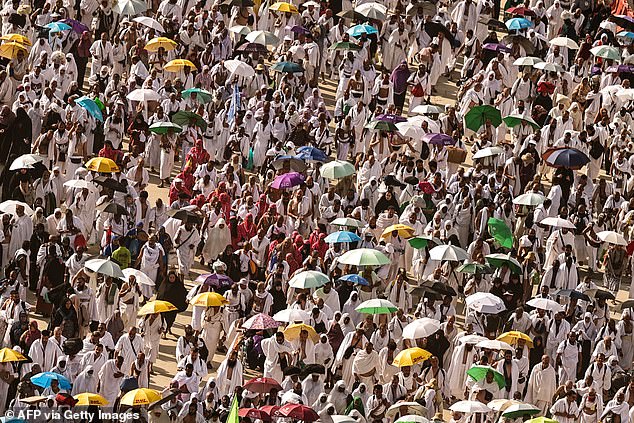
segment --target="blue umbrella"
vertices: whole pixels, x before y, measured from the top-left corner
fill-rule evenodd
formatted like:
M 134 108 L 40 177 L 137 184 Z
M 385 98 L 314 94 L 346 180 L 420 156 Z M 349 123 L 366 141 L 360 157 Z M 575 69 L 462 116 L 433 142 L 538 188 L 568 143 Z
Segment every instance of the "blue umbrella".
M 513 18 L 506 21 L 506 27 L 510 30 L 521 30 L 530 28 L 534 26 L 532 22 L 524 18 Z
M 102 111 L 94 100 L 86 96 L 83 96 L 75 100 L 76 103 L 88 111 L 88 113 L 96 119 L 102 122 L 104 122 Z
M 348 281 L 361 285 L 369 286 L 369 282 L 364 278 L 356 274 L 348 274 L 339 278 L 339 280 L 346 281 Z
M 575 148 L 559 147 L 561 148 L 552 148 L 543 153 L 542 157 L 546 162 L 549 165 L 556 168 L 560 168 L 579 169 L 591 161 L 586 154 Z
M 618 33 L 617 36 L 622 37 L 633 39 L 634 39 L 634 32 L 626 31 L 622 31 Z
M 16 417 L 1 417 L 0 419 L 0 423 L 26 423 L 28 422 L 24 419 Z
M 52 22 L 45 25 L 45 27 L 50 29 L 49 33 L 54 33 L 72 29 L 73 28 L 69 25 L 65 23 L 60 21 L 61 22 Z
M 57 380 L 59 384 L 59 388 L 67 390 L 71 390 L 71 384 L 69 380 L 64 376 L 60 374 L 52 372 L 44 372 L 35 375 L 31 377 L 31 383 L 37 386 L 45 389 L 51 386 L 51 380 Z
M 347 32 L 350 36 L 357 38 L 361 36 L 363 34 L 373 34 L 378 33 L 377 29 L 370 25 L 364 24 L 360 24 L 350 28 Z
M 324 240 L 327 243 L 335 243 L 356 242 L 362 240 L 359 236 L 351 232 L 345 231 L 338 231 L 328 235 Z
M 304 146 L 297 149 L 298 153 L 296 157 L 303 160 L 312 161 L 319 161 L 323 162 L 327 161 L 328 157 L 325 152 L 315 147 L 311 146 Z
M 292 62 L 284 61 L 285 62 L 281 62 L 275 63 L 272 67 L 271 65 L 271 70 L 279 72 L 297 73 L 302 72 L 303 72 L 303 70 L 302 66 L 296 63 Z

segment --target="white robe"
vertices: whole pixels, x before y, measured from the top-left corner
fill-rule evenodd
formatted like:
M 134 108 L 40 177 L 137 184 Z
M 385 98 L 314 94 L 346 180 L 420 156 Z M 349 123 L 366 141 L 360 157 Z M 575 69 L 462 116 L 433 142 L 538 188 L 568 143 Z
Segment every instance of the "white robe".
M 33 363 L 36 363 L 40 365 L 42 372 L 50 371 L 56 364 L 58 358 L 64 355 L 63 353 L 57 344 L 49 339 L 44 348 L 41 339 L 37 339 L 32 344 L 29 350 L 29 354 L 33 361 Z
M 224 360 L 218 368 L 217 372 L 216 385 L 218 390 L 219 398 L 225 395 L 231 396 L 237 386 L 243 386 L 243 366 L 241 361 L 237 360 L 230 380 L 227 379 L 228 371 L 228 360 Z
M 136 360 L 138 353 L 143 351 L 143 339 L 137 334 L 131 341 L 129 335 L 124 334 L 118 341 L 115 347 L 115 350 L 119 355 L 123 356 L 124 360 L 122 367 L 125 370 L 130 369 L 133 361 Z
M 262 349 L 266 357 L 264 365 L 264 377 L 271 377 L 280 383 L 283 379 L 283 375 L 279 360 L 279 353 L 287 353 L 291 354 L 293 351 L 291 344 L 285 341 L 282 345 L 278 344 L 275 337 L 271 337 L 262 341 L 261 344 Z

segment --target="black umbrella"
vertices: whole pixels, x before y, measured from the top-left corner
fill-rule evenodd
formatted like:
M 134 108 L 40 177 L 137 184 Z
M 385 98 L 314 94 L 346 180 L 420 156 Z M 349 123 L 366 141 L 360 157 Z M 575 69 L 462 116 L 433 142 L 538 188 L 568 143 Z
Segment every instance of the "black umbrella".
M 350 19 L 354 21 L 362 21 L 366 20 L 366 17 L 360 13 L 353 10 L 349 10 L 345 11 L 342 11 L 337 13 L 336 15 L 342 18 Z
M 634 300 L 630 299 L 631 300 L 627 300 L 621 304 L 621 310 L 624 310 L 628 308 L 634 308 Z
M 119 204 L 115 203 L 110 203 L 102 210 L 105 212 L 116 214 L 124 215 L 128 215 L 129 214 L 125 208 Z
M 202 223 L 202 217 L 198 214 L 193 211 L 189 210 L 177 209 L 172 209 L 167 212 L 167 215 L 175 219 L 180 220 L 184 222 L 195 224 L 196 223 Z
M 626 30 L 630 31 L 634 31 L 634 18 L 633 18 L 629 16 L 616 16 L 612 15 L 607 19 L 615 23 Z
M 236 50 L 240 52 L 253 53 L 268 53 L 267 47 L 262 44 L 256 43 L 245 43 L 241 45 L 240 45 Z
M 491 18 L 487 19 L 489 20 L 480 21 L 480 23 L 486 24 L 489 29 L 491 29 L 502 32 L 508 32 L 508 29 L 504 23 L 504 22 Z
M 111 177 L 99 176 L 95 178 L 94 177 L 93 182 L 106 188 L 123 193 L 127 193 L 128 192 L 125 186 Z
M 325 367 L 323 365 L 319 364 L 311 364 L 307 366 L 301 371 L 301 375 L 300 375 L 302 379 L 312 374 L 320 374 L 322 375 L 326 373 L 325 371 Z
M 437 293 L 444 296 L 444 295 L 455 296 L 457 295 L 456 291 L 450 286 L 448 284 L 441 282 L 435 282 L 430 286 L 424 285 L 424 288 L 427 288 L 430 292 Z
M 512 35 L 508 35 L 502 38 L 502 43 L 510 47 L 513 44 L 518 44 L 525 49 L 527 55 L 533 54 L 534 50 L 534 45 L 525 36 L 519 35 L 514 34 Z
M 437 11 L 437 7 L 434 3 L 427 1 L 422 1 L 424 2 L 415 3 L 408 6 L 406 10 L 406 16 L 416 16 L 421 9 L 423 13 L 425 15 L 435 16 Z
M 608 291 L 602 290 L 597 290 L 594 295 L 595 299 L 602 299 L 609 300 L 613 300 L 615 299 L 615 295 Z
M 296 375 L 300 375 L 301 371 L 302 370 L 298 367 L 294 366 L 287 366 L 283 371 L 283 375 L 286 376 Z
M 419 183 L 419 179 L 413 176 L 409 176 L 404 179 L 404 182 L 410 185 L 416 185 Z
M 12 13 L 9 18 L 8 21 L 9 23 L 14 24 L 22 28 L 26 25 L 26 16 L 15 13 Z
M 436 37 L 441 31 L 445 37 L 452 45 L 455 41 L 455 37 L 451 32 L 446 26 L 436 22 L 432 21 L 425 23 L 425 31 L 432 37 Z
M 558 296 L 562 296 L 569 297 L 574 299 L 587 301 L 591 301 L 590 297 L 587 295 L 578 291 L 569 289 L 563 289 L 561 290 L 560 290 L 553 295 Z

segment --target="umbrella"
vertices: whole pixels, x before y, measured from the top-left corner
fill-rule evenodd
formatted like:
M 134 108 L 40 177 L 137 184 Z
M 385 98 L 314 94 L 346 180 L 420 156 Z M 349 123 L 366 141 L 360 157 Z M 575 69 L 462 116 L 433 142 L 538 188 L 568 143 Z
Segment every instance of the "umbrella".
M 119 171 L 119 167 L 117 165 L 113 160 L 103 157 L 96 157 L 91 159 L 87 162 L 85 164 L 86 169 L 100 173 L 114 173 Z
M 621 58 L 619 50 L 617 48 L 610 46 L 598 46 L 589 50 L 594 56 L 618 61 Z
M 467 370 L 467 375 L 471 377 L 474 381 L 479 382 L 485 379 L 487 374 L 490 372 L 492 372 L 495 381 L 500 389 L 505 388 L 505 382 L 504 375 L 496 370 L 489 366 L 476 365 Z
M 501 298 L 498 297 L 491 293 L 487 293 L 479 292 L 466 297 L 465 302 L 469 308 L 481 313 L 490 314 L 496 314 L 505 310 L 507 310 Z
M 391 235 L 394 231 L 398 232 L 398 235 L 404 238 L 411 238 L 416 230 L 408 225 L 400 224 L 389 225 L 382 233 L 381 238 Z
M 346 217 L 342 217 L 344 218 L 338 218 L 334 220 L 329 224 L 332 226 L 341 226 L 358 228 L 362 226 L 361 222 L 358 220 L 352 218 Z
M 430 133 L 423 135 L 422 140 L 430 144 L 435 145 L 448 146 L 453 145 L 457 142 L 454 138 L 448 135 L 440 133 Z
M 36 163 L 42 162 L 44 158 L 41 156 L 34 154 L 25 154 L 20 156 L 13 161 L 10 166 L 9 170 L 13 171 L 21 169 L 32 169 Z
M 542 411 L 534 405 L 522 403 L 523 404 L 513 404 L 508 407 L 501 415 L 507 418 L 512 419 L 519 418 L 528 415 L 533 415 L 537 414 Z
M 334 160 L 330 162 L 325 164 L 321 167 L 320 172 L 321 176 L 328 179 L 340 179 L 354 174 L 355 170 L 354 166 L 350 163 L 346 161 L 340 160 Z
M 255 408 L 240 408 L 238 413 L 239 417 L 247 417 L 253 420 L 269 421 L 271 420 L 271 416 L 263 410 Z
M 503 220 L 492 217 L 488 219 L 487 224 L 490 233 L 493 237 L 502 247 L 510 249 L 513 247 L 514 239 L 513 234 L 511 230 Z
M 283 416 L 288 417 L 306 422 L 311 422 L 319 420 L 319 415 L 310 407 L 304 405 L 288 403 L 279 408 L 279 413 Z
M 627 309 L 628 308 L 634 308 L 634 300 L 625 300 L 621 305 L 620 309 L 623 310 Z
M 405 415 L 396 420 L 395 423 L 429 423 L 428 419 L 422 416 L 418 415 Z
M 364 278 L 356 274 L 348 274 L 339 278 L 338 280 L 343 281 L 347 281 L 360 285 L 369 286 L 369 282 Z
M 536 69 L 538 69 L 543 70 L 547 72 L 563 72 L 565 69 L 561 66 L 555 63 L 545 62 L 541 62 L 534 65 L 532 66 Z
M 360 24 L 354 26 L 349 29 L 348 29 L 347 33 L 351 36 L 357 38 L 361 37 L 364 34 L 369 35 L 378 33 L 378 30 L 372 26 L 367 24 Z
M 295 172 L 302 172 L 306 171 L 307 167 L 306 163 L 302 160 L 294 156 L 283 155 L 278 157 L 272 163 L 273 168 L 277 170 L 285 170 L 285 168 Z
M 239 35 L 246 35 L 251 32 L 251 30 L 248 26 L 240 25 L 236 25 L 229 28 L 229 31 Z
M 273 389 L 281 390 L 283 388 L 281 386 L 275 379 L 266 377 L 258 377 L 250 380 L 245 383 L 243 387 L 251 392 L 258 393 L 266 394 L 270 393 L 270 390 Z
M 508 32 L 508 30 L 504 22 L 498 20 L 496 19 L 490 18 L 487 20 L 480 20 L 479 23 L 485 24 L 490 30 L 492 29 L 498 32 Z
M 375 20 L 384 21 L 387 16 L 387 8 L 382 4 L 375 2 L 369 2 L 356 7 L 354 10 L 358 12 L 367 18 Z
M 626 15 L 613 15 L 609 17 L 608 16 L 608 20 L 615 23 L 619 26 L 627 30 L 634 30 L 634 17 L 633 17 Z
M 352 10 L 341 11 L 336 14 L 336 16 L 343 18 L 348 19 L 355 21 L 362 21 L 366 19 L 366 17 L 360 13 L 356 11 L 351 9 Z
M 257 43 L 245 43 L 241 45 L 235 50 L 242 52 L 251 53 L 268 53 L 268 49 L 264 45 Z
M 458 341 L 462 344 L 467 344 L 474 345 L 489 338 L 475 334 L 470 334 L 472 335 L 466 335 L 459 338 Z
M 347 243 L 360 241 L 362 239 L 356 234 L 351 232 L 345 231 L 338 231 L 332 233 L 325 237 L 324 241 L 329 244 L 336 243 Z
M 299 73 L 304 71 L 303 67 L 297 63 L 286 61 L 281 62 L 277 62 L 271 66 L 271 70 L 278 72 L 295 73 Z
M 628 242 L 625 240 L 624 236 L 614 231 L 601 231 L 596 234 L 601 241 L 616 245 L 627 246 Z
M 145 388 L 138 388 L 140 389 L 135 389 L 128 392 L 120 399 L 120 404 L 125 405 L 136 407 L 142 405 L 148 405 L 152 403 L 161 399 L 161 394 L 157 390 Z
M 34 385 L 45 389 L 50 387 L 53 380 L 58 380 L 59 388 L 67 390 L 71 390 L 71 383 L 69 379 L 62 375 L 54 372 L 43 372 L 35 375 L 30 378 L 31 383 Z
M 420 404 L 416 402 L 408 402 L 402 401 L 391 405 L 386 413 L 386 418 L 393 418 L 397 413 L 403 416 L 411 414 L 419 415 L 421 416 L 426 415 L 426 409 Z
M 560 148 L 552 148 L 543 153 L 542 157 L 546 162 L 549 165 L 556 168 L 580 169 L 591 161 L 586 154 L 575 148 L 558 147 Z
M 492 274 L 493 270 L 487 265 L 474 262 L 470 262 L 472 263 L 467 263 L 460 266 L 455 270 L 460 273 L 473 274 L 481 275 L 486 274 Z
M 532 57 L 528 56 L 530 57 L 525 57 L 517 59 L 513 62 L 513 65 L 520 66 L 533 66 L 539 63 L 543 62 L 543 60 L 539 58 L 535 57 Z
M 302 322 L 306 322 L 310 319 L 311 315 L 307 312 L 303 310 L 295 309 L 285 309 L 276 313 L 272 316 L 275 321 L 285 323 Z
M 202 274 L 196 278 L 195 282 L 204 284 L 209 285 L 216 288 L 221 289 L 230 287 L 234 282 L 229 276 L 222 274 L 214 273 L 209 274 Z
M 266 31 L 257 30 L 253 31 L 246 35 L 246 40 L 250 42 L 261 44 L 266 46 L 270 46 L 274 47 L 279 44 L 280 40 L 277 36 L 270 32 Z
M 174 41 L 165 37 L 156 37 L 149 41 L 145 46 L 145 50 L 151 52 L 155 52 L 162 48 L 166 51 L 170 51 L 175 49 L 178 44 Z
M 202 223 L 202 216 L 197 211 L 190 209 L 170 209 L 165 213 L 170 217 L 174 219 L 184 221 L 182 222 L 198 223 Z
M 524 18 L 514 18 L 507 20 L 505 23 L 506 27 L 510 30 L 522 30 L 530 28 L 534 26 L 534 24 L 530 21 Z
M 471 157 L 474 159 L 479 159 L 493 156 L 501 154 L 504 152 L 504 149 L 500 147 L 495 146 L 493 147 L 487 147 L 479 150 Z
M 539 222 L 540 224 L 553 227 L 570 229 L 574 229 L 576 228 L 574 224 L 568 220 L 567 219 L 563 219 L 559 217 L 549 217 L 544 219 Z
M 264 330 L 278 328 L 280 324 L 270 316 L 264 313 L 260 313 L 253 316 L 247 320 L 242 324 L 242 328 L 248 330 Z
M 390 261 L 384 254 L 377 250 L 366 248 L 360 248 L 348 251 L 339 257 L 339 263 L 357 266 L 380 266 L 391 263 Z
M 424 317 L 413 321 L 407 325 L 403 328 L 402 337 L 405 339 L 412 339 L 412 340 L 430 337 L 432 335 L 440 330 L 440 323 L 438 320 Z
M 96 393 L 81 393 L 72 397 L 77 401 L 76 406 L 104 406 L 109 405 L 109 402 L 102 396 Z
M 512 7 L 506 10 L 506 12 L 510 14 L 525 16 L 536 16 L 535 12 L 532 10 L 528 8 L 524 7 Z
M 452 46 L 455 42 L 455 38 L 453 33 L 444 25 L 440 23 L 433 21 L 427 21 L 424 25 L 425 32 L 432 37 L 437 37 L 438 33 L 443 33 L 444 36 L 448 41 Z
M 328 160 L 328 157 L 325 152 L 315 147 L 309 146 L 303 146 L 298 149 L 296 157 L 302 160 L 311 161 L 315 161 L 324 162 Z
M 166 134 L 171 129 L 174 133 L 178 133 L 182 132 L 182 127 L 174 123 L 167 121 L 169 122 L 157 122 L 149 126 L 149 131 L 158 134 Z
M 235 7 L 233 6 L 240 7 L 250 7 L 254 6 L 254 4 L 252 0 L 225 0 L 219 4 L 224 5 L 225 5 L 229 7 Z
M 494 268 L 499 268 L 505 265 L 509 267 L 513 274 L 522 274 L 522 267 L 519 262 L 508 254 L 490 254 L 485 256 L 486 261 Z
M 575 290 L 569 289 L 562 289 L 553 294 L 556 296 L 564 296 L 576 299 L 578 300 L 591 301 L 591 298 L 587 295 L 581 292 Z
M 143 1 L 139 0 L 117 0 L 117 2 L 112 6 L 112 10 L 116 13 L 120 15 L 127 15 L 131 16 L 141 14 L 147 10 L 147 3 Z
M 196 295 L 190 300 L 190 304 L 195 306 L 206 307 L 219 307 L 229 304 L 228 300 L 220 294 L 215 292 L 204 292 Z
M 431 353 L 421 348 L 415 347 L 411 348 L 408 348 L 399 352 L 391 364 L 398 367 L 412 366 L 423 362 L 430 358 L 432 355 Z
M 541 417 L 534 418 L 526 421 L 523 423 L 560 423 L 556 420 L 551 419 L 543 416 L 539 416 Z
M 297 25 L 291 26 L 293 27 L 286 26 L 286 29 L 290 29 L 291 32 L 298 34 L 309 34 L 310 32 L 310 30 L 302 26 Z
M 299 13 L 297 7 L 289 3 L 285 2 L 277 2 L 269 6 L 269 10 L 281 12 L 292 13 Z
M 128 100 L 144 103 L 151 101 L 158 101 L 162 98 L 158 93 L 150 89 L 140 88 L 132 91 L 126 96 Z
M 29 359 L 22 354 L 12 349 L 8 348 L 2 348 L 0 351 L 0 363 L 16 362 L 23 361 L 28 361 Z
M 144 306 L 140 308 L 137 314 L 139 316 L 143 316 L 152 314 L 168 312 L 172 311 L 176 311 L 178 309 L 174 305 L 167 301 L 160 300 L 148 301 Z
M 381 114 L 375 117 L 375 119 L 381 121 L 392 123 L 394 124 L 407 121 L 407 118 L 400 116 L 392 114 Z
M 489 105 L 474 106 L 465 116 L 465 122 L 467 127 L 475 132 L 479 130 L 484 125 L 487 120 L 490 120 L 492 125 L 496 127 L 502 123 L 502 118 L 499 110 Z
M 184 59 L 174 59 L 165 64 L 163 68 L 164 71 L 176 73 L 181 71 L 187 67 L 194 71 L 198 68 L 190 60 Z
M 503 118 L 503 122 L 509 127 L 514 127 L 519 125 L 523 123 L 527 123 L 536 129 L 540 129 L 540 125 L 535 122 L 531 117 L 522 115 L 510 115 Z
M 530 192 L 528 193 L 522 194 L 513 199 L 513 204 L 519 205 L 530 206 L 537 206 L 541 204 L 545 201 L 545 197 L 538 193 Z
M 22 44 L 15 42 L 8 42 L 0 45 L 0 56 L 10 59 L 13 59 L 17 57 L 19 52 L 26 52 L 26 48 Z
M 518 45 L 523 48 L 528 55 L 533 54 L 535 48 L 533 44 L 529 39 L 522 35 L 515 34 L 511 34 L 502 38 L 502 43 L 503 43 L 511 48 L 513 44 L 514 45 Z
M 524 341 L 529 348 L 532 348 L 533 342 L 531 338 L 527 335 L 519 331 L 510 331 L 500 334 L 496 339 L 507 343 L 513 345 L 518 345 L 518 342 L 520 339 Z
M 339 41 L 330 46 L 329 49 L 334 51 L 339 50 L 353 50 L 357 51 L 362 50 L 360 46 L 352 42 L 348 41 Z
M 277 189 L 288 189 L 297 186 L 301 185 L 304 181 L 304 177 L 300 173 L 294 172 L 291 172 L 280 175 L 278 175 L 271 184 L 271 187 Z
M 444 112 L 444 109 L 442 107 L 429 104 L 423 104 L 417 106 L 413 108 L 411 112 L 414 114 L 419 114 L 423 115 L 430 114 L 439 114 Z
M 63 186 L 65 187 L 77 189 L 88 189 L 94 191 L 96 190 L 95 186 L 90 182 L 83 179 L 71 179 L 71 180 L 64 182 Z
M 120 204 L 113 202 L 109 203 L 105 203 L 105 205 L 101 211 L 103 212 L 122 215 L 129 215 L 129 214 L 125 207 L 124 207 Z
M 25 46 L 31 46 L 32 44 L 31 40 L 27 37 L 23 35 L 14 33 L 12 34 L 8 34 L 0 36 L 0 40 L 8 41 L 12 41 L 21 44 Z
M 194 125 L 200 127 L 203 131 L 207 129 L 207 124 L 201 116 L 195 113 L 190 111 L 181 110 L 177 112 L 172 116 L 172 122 L 177 124 L 181 126 L 190 125 L 190 121 L 194 121 Z
M 363 127 L 375 131 L 379 131 L 394 132 L 398 131 L 398 127 L 394 123 L 386 121 L 380 120 L 372 120 Z
M 86 96 L 82 96 L 74 101 L 83 108 L 87 110 L 88 113 L 94 118 L 102 122 L 104 122 L 103 114 L 100 108 L 94 100 Z
M 556 37 L 551 40 L 550 41 L 549 43 L 553 46 L 565 47 L 569 49 L 577 50 L 580 48 L 578 44 L 573 40 L 567 37 Z
M 308 270 L 296 274 L 289 280 L 288 284 L 290 287 L 302 289 L 318 288 L 324 285 L 330 281 L 329 277 L 323 273 L 318 271 Z
M 72 29 L 72 27 L 64 22 L 59 21 L 57 22 L 51 22 L 43 26 L 46 28 L 48 28 L 50 33 L 55 33 Z
M 366 301 L 365 301 L 355 308 L 355 311 L 359 312 L 359 313 L 376 315 L 377 314 L 390 314 L 395 312 L 399 309 L 388 300 L 380 299 L 371 299 Z
M 605 290 L 597 289 L 594 293 L 594 298 L 596 299 L 615 300 L 616 298 L 614 294 L 610 292 Z M 587 292 L 589 291 L 584 291 Z
M 8 200 L 0 203 L 0 212 L 15 215 L 17 214 L 16 211 L 17 206 L 23 206 L 25 215 L 31 216 L 34 214 L 34 210 L 25 203 L 14 200 Z
M 487 43 L 483 45 L 483 49 L 493 51 L 497 53 L 509 53 L 513 50 L 512 49 L 506 45 L 499 43 Z
M 408 244 L 409 242 L 410 246 L 416 249 L 421 249 L 426 247 L 428 246 L 430 242 L 434 243 L 438 245 L 442 244 L 442 241 L 440 239 L 429 236 L 418 236 L 420 237 L 415 237 L 408 239 Z
M 164 29 L 163 27 L 159 22 L 154 19 L 150 17 L 144 16 L 134 17 L 133 21 L 145 26 L 156 30 L 162 33 L 166 31 Z M 163 69 L 165 70 L 165 66 Z
M 630 39 L 634 39 L 634 32 L 628 31 L 621 31 L 615 35 L 619 36 L 617 37 L 622 37 Z M 0 38 L 1 40 L 1 36 Z
M 513 351 L 514 348 L 506 342 L 498 340 L 492 340 L 486 339 L 478 342 L 475 346 L 480 348 L 494 350 L 498 351 L 507 350 Z
M 120 279 L 124 279 L 125 277 L 119 265 L 109 259 L 93 259 L 86 261 L 84 266 L 89 270 L 107 276 Z
M 556 313 L 564 311 L 564 307 L 560 304 L 555 301 L 549 299 L 543 298 L 534 298 L 525 303 L 528 305 L 535 308 L 544 310 Z
M 448 408 L 452 411 L 464 413 L 487 413 L 492 410 L 486 405 L 479 401 L 467 400 L 463 400 L 455 403 Z
M 249 65 L 239 60 L 225 60 L 223 63 L 224 67 L 232 73 L 232 74 L 243 77 L 248 78 L 255 76 L 255 70 Z
M 155 286 L 155 281 L 152 280 L 148 275 L 144 273 L 139 270 L 132 268 L 127 268 L 122 270 L 124 275 L 128 280 L 130 276 L 134 276 L 137 282 L 140 284 L 148 286 Z
M 429 255 L 430 259 L 440 261 L 462 261 L 468 259 L 468 255 L 466 251 L 459 247 L 452 245 L 439 245 L 429 250 Z
M 294 323 L 288 326 L 284 331 L 284 335 L 286 340 L 293 341 L 299 339 L 301 331 L 306 331 L 311 340 L 316 343 L 319 342 L 319 335 L 312 326 L 302 323 L 298 324 Z

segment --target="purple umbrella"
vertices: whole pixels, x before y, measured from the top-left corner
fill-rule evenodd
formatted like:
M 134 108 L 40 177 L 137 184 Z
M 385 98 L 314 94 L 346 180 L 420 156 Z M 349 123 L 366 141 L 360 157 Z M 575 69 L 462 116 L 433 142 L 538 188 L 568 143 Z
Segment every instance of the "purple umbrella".
M 226 275 L 215 273 L 210 274 L 203 274 L 197 277 L 195 281 L 200 284 L 206 284 L 219 289 L 227 288 L 231 286 L 234 282 L 231 278 Z
M 496 43 L 488 43 L 483 46 L 484 50 L 485 49 L 497 52 L 501 52 L 510 53 L 512 50 L 508 47 L 502 44 Z
M 634 72 L 634 66 L 632 65 L 626 65 L 620 64 L 622 65 L 615 66 L 611 66 L 607 68 L 606 68 L 605 72 L 610 73 L 614 72 L 623 73 L 630 73 Z
M 72 30 L 79 34 L 81 34 L 86 31 L 90 31 L 88 27 L 82 23 L 76 20 L 72 19 L 65 19 L 61 22 L 63 22 L 71 26 Z
M 404 117 L 392 114 L 383 114 L 376 116 L 376 120 L 392 123 L 394 124 L 407 121 L 408 120 Z
M 235 50 L 242 52 L 253 53 L 268 53 L 267 47 L 263 45 L 258 43 L 245 43 L 241 45 Z
M 453 145 L 457 142 L 452 137 L 446 134 L 440 133 L 428 133 L 423 136 L 422 139 L 429 144 L 445 146 Z
M 306 34 L 310 33 L 310 30 L 302 26 L 296 25 L 293 26 L 289 28 L 287 25 L 286 29 L 290 29 L 291 32 L 299 34 Z
M 277 189 L 285 189 L 292 188 L 301 184 L 304 182 L 304 176 L 296 172 L 290 172 L 280 175 L 279 174 L 271 184 L 271 187 Z

